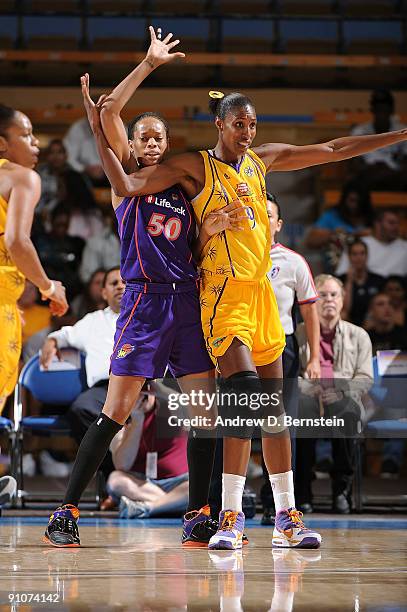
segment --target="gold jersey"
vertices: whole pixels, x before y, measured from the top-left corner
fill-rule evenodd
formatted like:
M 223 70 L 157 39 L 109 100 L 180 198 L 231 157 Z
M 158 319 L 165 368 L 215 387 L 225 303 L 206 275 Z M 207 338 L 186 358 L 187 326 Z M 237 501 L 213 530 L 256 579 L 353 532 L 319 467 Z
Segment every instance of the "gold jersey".
M 5 234 L 8 203 L 0 194 L 0 302 L 17 301 L 23 291 L 24 287 L 25 277 L 18 269 L 12 260 L 7 250 L 4 239 Z M 0 159 L 0 169 L 8 160 L 4 159 Z
M 271 240 L 266 205 L 265 164 L 252 150 L 248 150 L 239 163 L 233 165 L 217 159 L 212 151 L 200 151 L 205 164 L 205 184 L 203 189 L 192 201 L 199 227 L 208 213 L 223 207 L 232 201 L 239 199 L 246 209 L 247 220 L 242 231 L 226 230 L 212 237 L 204 247 L 201 267 L 203 274 L 213 274 L 230 277 L 240 281 L 250 281 L 262 279 L 271 267 L 270 252 Z

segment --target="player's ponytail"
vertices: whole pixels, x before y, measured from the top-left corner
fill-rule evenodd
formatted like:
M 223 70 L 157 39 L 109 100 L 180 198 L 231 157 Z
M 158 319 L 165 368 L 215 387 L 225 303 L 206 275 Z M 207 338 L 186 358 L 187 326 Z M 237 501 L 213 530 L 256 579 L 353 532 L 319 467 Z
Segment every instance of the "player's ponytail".
M 237 92 L 230 93 L 226 95 L 220 91 L 209 91 L 209 109 L 212 115 L 221 119 L 224 120 L 227 113 L 249 106 L 255 110 L 252 101 L 246 96 Z
M 217 116 L 219 116 L 219 108 L 221 101 L 225 96 L 225 94 L 224 93 L 220 91 L 216 91 L 212 90 L 213 91 L 209 91 L 209 109 L 212 115 L 216 117 Z

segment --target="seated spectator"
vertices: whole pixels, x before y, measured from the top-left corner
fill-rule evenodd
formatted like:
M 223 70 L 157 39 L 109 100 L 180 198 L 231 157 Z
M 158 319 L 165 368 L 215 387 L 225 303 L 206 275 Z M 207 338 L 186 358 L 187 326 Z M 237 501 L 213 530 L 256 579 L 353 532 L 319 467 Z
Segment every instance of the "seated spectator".
M 407 350 L 407 332 L 405 328 L 396 324 L 394 316 L 394 310 L 391 302 L 391 298 L 385 292 L 380 292 L 371 299 L 366 327 L 372 343 L 374 356 L 378 350 L 392 350 L 394 349 Z
M 73 313 L 77 319 L 81 319 L 87 314 L 96 310 L 100 310 L 106 308 L 106 302 L 103 296 L 103 285 L 105 274 L 105 269 L 98 269 L 94 271 L 81 294 L 77 295 L 72 302 L 71 307 Z
M 356 239 L 348 248 L 349 266 L 347 274 L 340 277 L 344 285 L 345 294 L 344 299 L 344 308 L 342 314 L 343 318 L 350 321 L 356 325 L 363 326 L 368 311 L 370 299 L 381 290 L 385 281 L 382 277 L 369 271 L 367 267 L 368 255 L 368 248 L 365 242 L 360 239 Z
M 124 292 L 124 284 L 121 278 L 119 268 L 114 268 L 106 272 L 103 284 L 103 296 L 109 306 L 103 310 L 98 310 L 88 314 L 74 325 L 49 334 L 42 348 L 40 361 L 44 368 L 48 367 L 54 357 L 59 355 L 59 348 L 70 347 L 83 351 L 86 355 L 85 361 L 87 377 L 88 389 L 79 395 L 73 403 L 64 417 L 68 419 L 71 425 L 74 438 L 79 443 L 89 427 L 102 410 L 107 394 L 110 362 L 117 319 L 119 315 L 121 298 Z M 110 455 L 107 455 L 101 467 L 106 477 L 113 468 Z
M 405 142 L 400 143 L 368 153 L 352 160 L 352 166 L 358 180 L 370 190 L 403 190 L 406 186 L 406 176 L 407 146 Z M 377 89 L 372 92 L 370 100 L 370 109 L 373 116 L 371 121 L 367 123 L 356 125 L 351 132 L 352 135 L 368 135 L 388 132 L 405 128 L 395 114 L 395 102 L 392 93 L 385 89 Z
M 144 389 L 147 393 L 141 395 L 132 412 L 130 419 L 112 441 L 111 449 L 115 471 L 110 474 L 107 486 L 108 491 L 113 499 L 120 500 L 120 518 L 146 518 L 171 514 L 181 515 L 185 513 L 188 501 L 188 471 L 186 451 L 187 445 L 187 437 L 176 430 L 171 438 L 168 434 L 161 436 L 157 435 L 159 416 L 168 417 L 168 394 L 172 391 L 163 385 L 153 382 L 144 384 Z M 148 393 L 150 385 L 154 394 Z
M 79 277 L 79 268 L 82 256 L 82 252 L 84 247 L 84 242 L 81 238 L 69 236 L 68 231 L 70 219 L 70 215 L 63 205 L 60 205 L 51 212 L 51 231 L 40 235 L 34 240 L 41 262 L 47 274 L 52 278 L 59 278 L 66 288 L 68 302 L 80 292 L 82 287 Z
M 101 164 L 93 134 L 90 128 L 87 118 L 82 118 L 71 125 L 64 139 L 64 144 L 68 153 L 68 162 L 77 172 L 82 173 L 89 178 L 93 185 L 107 185 L 107 181 Z
M 378 350 L 400 350 L 407 351 L 407 329 L 396 324 L 395 317 L 395 313 L 391 301 L 391 297 L 382 291 L 372 298 L 370 305 L 369 312 L 368 326 L 367 330 L 371 340 L 374 356 Z M 397 477 L 403 462 L 405 441 L 401 439 L 385 439 L 383 446 L 383 455 L 381 469 L 381 477 L 386 478 Z
M 375 213 L 375 217 L 372 235 L 361 238 L 368 248 L 368 259 L 367 266 L 370 271 L 378 275 L 386 278 L 391 275 L 407 276 L 407 241 L 400 238 L 400 222 L 399 215 L 394 211 L 387 209 L 378 209 Z M 336 272 L 336 276 L 341 276 L 347 272 L 349 265 L 349 259 L 347 254 L 343 253 L 339 262 Z
M 331 430 L 333 459 L 332 482 L 333 511 L 344 514 L 349 513 L 352 505 L 351 493 L 354 470 L 355 446 L 355 437 L 363 408 L 362 397 L 373 383 L 372 350 L 370 339 L 365 330 L 341 319 L 344 291 L 342 281 L 330 275 L 316 276 L 315 283 L 320 298 L 317 302 L 317 308 L 320 325 L 320 354 L 321 376 L 320 385 L 304 379 L 300 379 L 300 388 L 303 393 L 300 400 L 300 417 L 338 416 L 345 420 L 345 428 Z M 307 428 L 297 428 L 297 456 L 295 478 L 295 490 L 300 509 L 307 512 L 312 511 L 312 471 L 315 461 L 315 439 L 306 437 L 313 434 Z M 302 378 L 310 355 L 303 323 L 297 329 Z M 327 437 L 326 428 L 321 428 L 321 437 Z
M 51 319 L 51 313 L 48 307 L 43 301 L 42 306 L 37 302 L 40 298 L 37 287 L 26 278 L 24 291 L 18 301 L 18 305 L 21 311 L 22 317 L 24 323 L 22 329 L 22 341 L 23 345 L 34 335 L 44 329 L 49 327 Z
M 107 268 L 111 266 L 120 264 L 120 244 L 117 232 L 117 223 L 113 209 L 110 205 L 102 210 L 103 218 L 103 227 L 100 232 L 87 240 L 82 256 L 82 260 L 80 268 L 80 277 L 85 284 L 89 279 L 94 271 L 100 268 Z
M 52 139 L 49 144 L 46 151 L 45 162 L 39 166 L 38 171 L 42 180 L 42 188 L 41 197 L 38 205 L 36 209 L 36 214 L 40 214 L 47 221 L 51 212 L 59 203 L 65 202 L 73 196 L 79 208 L 85 210 L 96 206 L 92 191 L 83 176 L 69 165 L 67 161 L 67 151 L 61 139 Z
M 383 291 L 389 296 L 393 311 L 394 321 L 396 325 L 406 328 L 407 326 L 407 313 L 406 315 L 407 307 L 406 284 L 405 279 L 395 275 L 388 277 L 384 286 Z
M 350 181 L 343 189 L 338 205 L 323 212 L 309 232 L 306 241 L 306 246 L 311 249 L 324 249 L 325 267 L 331 271 L 334 270 L 341 254 L 349 242 L 349 237 L 358 237 L 370 234 L 370 226 L 373 213 L 371 205 L 369 192 L 358 184 Z

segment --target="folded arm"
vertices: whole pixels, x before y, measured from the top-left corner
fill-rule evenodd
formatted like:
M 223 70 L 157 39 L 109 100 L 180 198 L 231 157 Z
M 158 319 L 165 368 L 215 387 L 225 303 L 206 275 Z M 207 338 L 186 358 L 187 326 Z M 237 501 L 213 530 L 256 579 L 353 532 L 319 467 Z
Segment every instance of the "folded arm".
M 127 197 L 137 195 L 145 195 L 162 191 L 188 178 L 188 174 L 185 163 L 191 156 L 190 154 L 180 155 L 158 165 L 143 168 L 135 173 L 128 175 L 124 172 L 121 164 L 108 144 L 100 126 L 94 133 L 95 138 L 102 165 L 107 177 L 116 196 L 121 197 Z

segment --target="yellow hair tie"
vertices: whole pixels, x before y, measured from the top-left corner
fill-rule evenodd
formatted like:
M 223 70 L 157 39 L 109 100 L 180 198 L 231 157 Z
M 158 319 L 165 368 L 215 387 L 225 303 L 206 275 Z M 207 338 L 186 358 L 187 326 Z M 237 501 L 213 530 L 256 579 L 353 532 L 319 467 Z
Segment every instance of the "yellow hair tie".
M 224 97 L 225 95 L 224 93 L 220 91 L 216 91 L 212 90 L 213 91 L 209 91 L 209 97 L 215 99 L 220 99 Z

